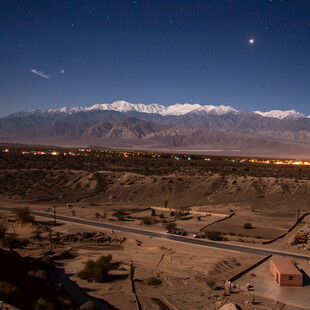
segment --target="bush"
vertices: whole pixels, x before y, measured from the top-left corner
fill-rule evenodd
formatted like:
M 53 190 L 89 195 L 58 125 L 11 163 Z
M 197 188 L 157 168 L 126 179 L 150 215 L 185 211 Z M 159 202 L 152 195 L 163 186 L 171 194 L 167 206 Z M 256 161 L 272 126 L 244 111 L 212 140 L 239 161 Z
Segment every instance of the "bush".
M 6 282 L 0 282 L 0 296 L 5 299 L 10 300 L 14 297 L 14 295 L 18 293 L 18 287 L 15 286 L 10 283 Z
M 1 240 L 1 245 L 2 247 L 11 249 L 17 246 L 17 240 L 14 235 L 5 235 Z
M 81 304 L 80 310 L 95 310 L 96 308 L 94 302 L 89 300 L 90 301 L 86 301 L 82 306 Z
M 78 277 L 85 280 L 91 279 L 92 281 L 100 283 L 105 282 L 109 280 L 108 274 L 110 270 L 116 269 L 117 265 L 118 264 L 115 264 L 111 263 L 112 257 L 112 255 L 106 255 L 108 256 L 103 256 L 99 257 L 96 261 L 91 260 L 87 261 L 85 266 L 83 270 L 82 270 L 78 273 Z
M 34 272 L 34 276 L 38 278 L 43 280 L 46 279 L 46 273 L 43 269 L 39 269 Z
M 224 238 L 221 234 L 221 232 L 213 231 L 205 231 L 205 237 L 209 239 L 209 240 L 218 241 L 227 241 L 227 238 Z
M 152 219 L 148 217 L 144 217 L 143 219 L 142 217 L 142 223 L 146 225 L 149 225 L 153 224 L 153 223 Z
M 32 237 L 35 239 L 40 241 L 42 237 L 42 231 L 38 230 L 36 230 L 32 232 Z
M 160 214 L 159 217 L 161 219 L 165 218 L 164 217 L 164 214 Z
M 30 210 L 26 207 L 18 207 L 16 208 L 15 208 L 11 211 L 14 213 L 16 221 L 20 221 L 23 224 L 31 222 L 34 220 L 34 217 L 30 215 Z
M 121 211 L 117 211 L 112 215 L 114 216 L 120 221 L 125 221 L 125 217 L 127 214 L 123 211 L 119 210 Z
M 52 310 L 54 309 L 53 305 L 49 303 L 43 298 L 39 298 L 35 303 L 33 307 L 34 310 Z
M 170 216 L 174 216 L 175 214 L 174 210 L 173 212 L 172 210 L 170 213 Z
M 162 281 L 160 279 L 153 277 L 151 277 L 147 279 L 146 278 L 145 283 L 148 285 L 158 285 L 162 284 Z
M 215 285 L 216 284 L 215 280 L 211 279 L 207 279 L 206 282 L 208 286 L 212 289 Z
M 243 227 L 246 229 L 253 229 L 253 227 L 251 223 L 245 223 Z
M 152 209 L 151 211 L 151 215 L 154 216 L 156 216 L 156 212 L 155 209 Z
M 167 230 L 175 230 L 176 228 L 176 223 L 172 222 L 168 223 L 165 223 L 164 228 Z

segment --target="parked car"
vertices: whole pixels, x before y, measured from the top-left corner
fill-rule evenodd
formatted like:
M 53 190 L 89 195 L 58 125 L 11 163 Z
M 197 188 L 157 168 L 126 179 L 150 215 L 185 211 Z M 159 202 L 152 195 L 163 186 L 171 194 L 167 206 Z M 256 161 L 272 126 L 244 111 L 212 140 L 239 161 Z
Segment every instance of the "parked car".
M 183 236 L 187 236 L 187 233 L 186 232 L 182 232 L 181 235 Z
M 181 231 L 177 230 L 176 233 L 177 235 L 181 235 Z
M 170 230 L 166 230 L 166 233 L 171 233 L 171 231 Z
M 193 237 L 195 238 L 199 238 L 199 234 L 194 234 Z

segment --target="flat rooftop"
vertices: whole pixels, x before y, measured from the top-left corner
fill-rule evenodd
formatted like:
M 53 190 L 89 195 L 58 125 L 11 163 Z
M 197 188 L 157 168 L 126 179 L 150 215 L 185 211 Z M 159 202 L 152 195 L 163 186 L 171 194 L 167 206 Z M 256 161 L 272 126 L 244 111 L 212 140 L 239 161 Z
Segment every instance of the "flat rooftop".
M 303 275 L 302 274 L 292 262 L 288 259 L 275 259 L 271 260 L 281 274 L 299 275 Z

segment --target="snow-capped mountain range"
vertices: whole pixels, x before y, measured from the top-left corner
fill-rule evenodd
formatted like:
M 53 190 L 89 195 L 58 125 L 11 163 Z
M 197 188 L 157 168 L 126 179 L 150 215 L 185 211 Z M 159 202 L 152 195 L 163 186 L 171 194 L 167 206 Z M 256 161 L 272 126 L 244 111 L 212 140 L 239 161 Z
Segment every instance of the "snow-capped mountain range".
M 86 112 L 96 110 L 112 111 L 123 112 L 130 112 L 134 111 L 140 113 L 157 114 L 164 116 L 174 115 L 175 116 L 180 116 L 185 115 L 189 113 L 205 113 L 217 115 L 222 115 L 230 113 L 238 113 L 241 112 L 229 106 L 222 106 L 224 105 L 216 106 L 211 105 L 189 104 L 188 103 L 182 104 L 177 104 L 166 107 L 162 105 L 156 104 L 147 105 L 139 103 L 140 104 L 135 104 L 122 100 L 112 103 L 96 104 L 90 107 L 77 107 L 69 108 L 65 107 L 57 109 L 51 109 L 47 111 L 50 113 L 66 113 L 70 114 L 80 112 Z M 294 110 L 283 111 L 279 110 L 273 110 L 268 112 L 254 111 L 254 113 L 258 114 L 264 117 L 274 118 L 281 119 L 288 118 L 292 118 L 296 119 L 305 117 L 303 114 Z
M 158 104 L 134 104 L 121 100 L 113 103 L 96 104 L 90 107 L 63 108 L 50 110 L 35 110 L 27 112 L 19 112 L 0 118 L 0 142 L 8 142 L 68 145 L 96 145 L 121 148 L 126 147 L 144 147 L 148 149 L 184 147 L 188 148 L 223 149 L 239 149 L 248 154 L 305 154 L 310 156 L 310 118 L 294 110 L 285 111 L 277 110 L 267 112 L 255 111 L 239 111 L 229 106 L 221 106 L 190 104 L 177 104 L 166 107 Z

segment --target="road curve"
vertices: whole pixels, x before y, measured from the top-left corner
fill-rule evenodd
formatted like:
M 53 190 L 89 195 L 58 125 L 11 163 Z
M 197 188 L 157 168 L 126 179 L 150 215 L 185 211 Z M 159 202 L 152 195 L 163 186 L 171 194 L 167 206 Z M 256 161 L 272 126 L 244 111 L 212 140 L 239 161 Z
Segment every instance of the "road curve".
M 294 258 L 310 260 L 310 256 L 301 254 L 287 252 L 261 248 L 251 247 L 240 245 L 232 244 L 225 242 L 220 242 L 198 239 L 176 235 L 172 235 L 159 232 L 152 231 L 135 228 L 130 227 L 92 221 L 79 218 L 75 218 L 61 215 L 57 215 L 57 220 L 60 221 L 68 222 L 86 225 L 94 227 L 102 228 L 129 233 L 163 239 L 186 243 L 188 244 L 204 246 L 224 250 L 234 251 L 243 253 L 266 256 L 271 254 Z M 35 216 L 44 217 L 50 219 L 54 219 L 54 215 L 45 212 L 35 211 L 31 210 L 31 214 Z M 5 207 L 0 207 L 0 210 L 11 211 L 13 208 Z

